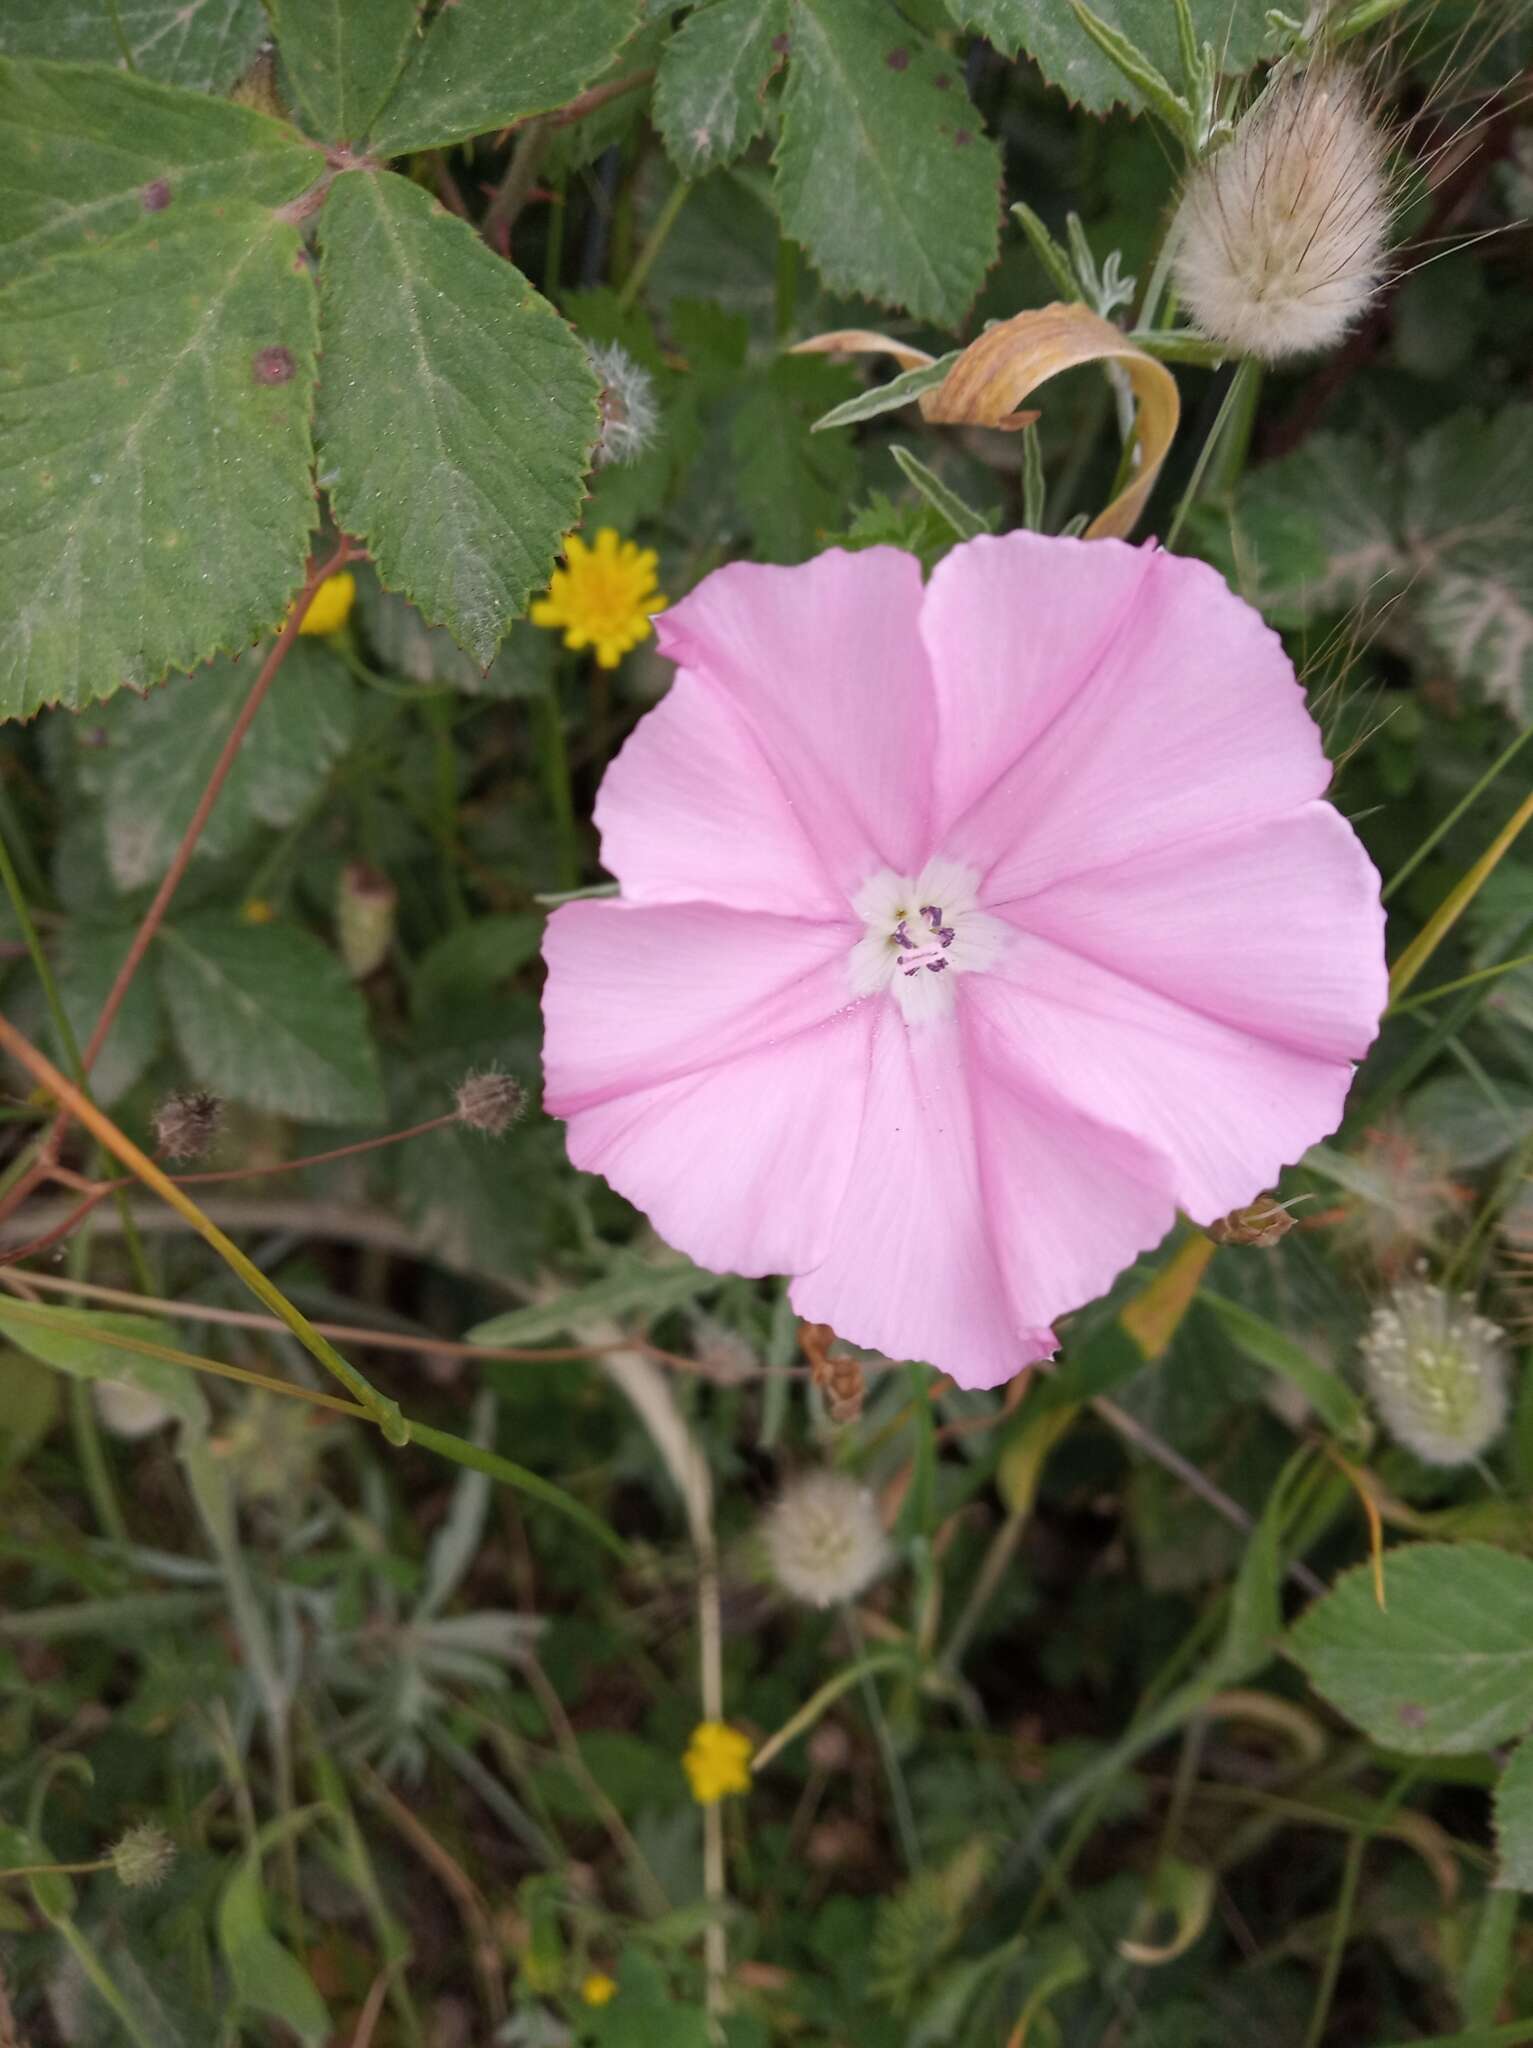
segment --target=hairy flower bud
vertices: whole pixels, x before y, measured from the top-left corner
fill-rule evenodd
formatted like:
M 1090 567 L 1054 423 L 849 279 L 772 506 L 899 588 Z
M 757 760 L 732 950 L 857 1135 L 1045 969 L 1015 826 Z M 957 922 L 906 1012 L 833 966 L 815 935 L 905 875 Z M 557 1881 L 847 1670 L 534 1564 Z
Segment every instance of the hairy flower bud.
M 157 1151 L 174 1163 L 200 1158 L 207 1150 L 220 1130 L 223 1118 L 223 1105 L 217 1097 L 204 1091 L 189 1090 L 175 1092 L 163 1101 L 153 1118 L 153 1132 Z
M 763 1537 L 772 1573 L 781 1588 L 794 1598 L 821 1609 L 856 1597 L 876 1579 L 888 1562 L 888 1544 L 873 1496 L 864 1486 L 838 1471 L 823 1468 L 792 1480 L 764 1520 Z
M 1449 1467 L 1465 1464 L 1480 1455 L 1505 1427 L 1508 1403 L 1508 1361 L 1506 1336 L 1496 1324 L 1475 1312 L 1468 1296 L 1457 1298 L 1423 1279 L 1413 1279 L 1396 1286 L 1388 1304 L 1376 1310 L 1360 1346 L 1365 1376 L 1373 1400 L 1391 1434 L 1425 1463 Z
M 176 1847 L 165 1831 L 151 1821 L 130 1828 L 109 1852 L 113 1869 L 121 1884 L 131 1889 L 152 1889 L 162 1882 L 175 1861 Z
M 603 387 L 600 400 L 601 428 L 594 455 L 596 468 L 635 461 L 654 440 L 658 427 L 659 417 L 652 377 L 619 343 L 587 344 L 587 356 Z
M 1198 166 L 1187 181 L 1174 224 L 1176 285 L 1199 329 L 1233 350 L 1270 361 L 1331 346 L 1352 326 L 1384 280 L 1391 201 L 1384 137 L 1371 116 L 1356 76 L 1344 70 L 1323 67 L 1282 77 L 1243 117 L 1230 140 Z
M 515 1079 L 494 1069 L 468 1075 L 459 1085 L 455 1095 L 455 1113 L 461 1124 L 494 1137 L 502 1136 L 521 1115 L 526 1105 L 525 1091 Z
M 376 971 L 387 957 L 394 935 L 398 893 L 389 878 L 367 862 L 352 862 L 342 870 L 337 897 L 336 927 L 339 950 L 348 975 L 355 981 L 363 981 Z

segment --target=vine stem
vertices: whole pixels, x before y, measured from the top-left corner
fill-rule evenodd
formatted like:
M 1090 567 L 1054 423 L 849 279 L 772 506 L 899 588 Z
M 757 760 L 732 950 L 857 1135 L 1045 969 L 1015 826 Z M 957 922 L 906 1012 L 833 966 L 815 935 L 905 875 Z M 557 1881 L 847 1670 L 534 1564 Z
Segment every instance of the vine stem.
M 1247 391 L 1260 374 L 1260 367 L 1253 358 L 1246 357 L 1238 364 L 1198 457 L 1193 471 L 1164 538 L 1164 547 L 1168 552 L 1173 549 L 1185 521 L 1200 492 L 1210 464 L 1230 421 L 1245 404 Z
M 238 1246 L 149 1158 L 4 1017 L 0 1015 L 0 1043 L 61 1105 L 208 1243 L 244 1283 L 286 1325 L 311 1354 L 358 1399 L 389 1442 L 399 1446 L 410 1438 L 396 1403 L 379 1394 L 362 1374 L 352 1367 Z

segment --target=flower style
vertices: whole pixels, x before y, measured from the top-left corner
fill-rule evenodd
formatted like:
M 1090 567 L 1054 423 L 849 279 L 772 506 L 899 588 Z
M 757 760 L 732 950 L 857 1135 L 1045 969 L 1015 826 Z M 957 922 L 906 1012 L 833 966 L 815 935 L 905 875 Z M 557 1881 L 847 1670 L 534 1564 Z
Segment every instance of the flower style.
M 1332 1130 L 1387 997 L 1378 877 L 1350 827 L 1323 798 L 1330 767 L 1280 641 L 1211 568 L 1155 549 L 1016 533 L 955 547 L 924 587 L 916 560 L 891 548 L 829 552 L 798 568 L 734 565 L 708 576 L 660 628 L 679 674 L 609 768 L 596 805 L 605 861 L 623 897 L 561 907 L 547 929 L 545 1096 L 577 1166 L 600 1173 L 699 1264 L 753 1275 L 786 1272 L 797 1312 L 858 1344 L 942 1368 L 966 1386 L 994 1385 L 1054 1350 L 1053 1319 L 1095 1297 L 1183 1211 L 1205 1225 L 1250 1202 L 1313 1142 Z
M 341 571 L 324 579 L 316 589 L 299 628 L 300 635 L 327 635 L 340 629 L 349 617 L 356 595 L 356 579 L 350 571 Z
M 751 1783 L 749 1765 L 752 1743 L 744 1733 L 723 1722 L 705 1721 L 695 1727 L 682 1760 L 694 1800 L 701 1805 L 714 1805 L 727 1796 L 749 1792 Z
M 639 549 L 632 540 L 620 542 L 615 528 L 600 529 L 591 548 L 574 533 L 565 540 L 565 568 L 553 572 L 548 595 L 532 604 L 529 616 L 536 626 L 564 630 L 564 644 L 575 651 L 593 646 L 599 667 L 614 669 L 623 655 L 651 633 L 650 616 L 666 607 L 668 600 L 656 591 L 657 553 Z

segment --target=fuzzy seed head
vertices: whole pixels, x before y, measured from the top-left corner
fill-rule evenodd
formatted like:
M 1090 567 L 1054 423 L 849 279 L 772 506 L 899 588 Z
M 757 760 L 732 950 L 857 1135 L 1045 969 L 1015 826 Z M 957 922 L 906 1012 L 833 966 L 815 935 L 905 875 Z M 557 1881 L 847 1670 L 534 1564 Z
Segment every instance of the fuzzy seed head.
M 1183 193 L 1174 228 L 1176 286 L 1201 332 L 1239 353 L 1270 361 L 1330 347 L 1356 322 L 1384 282 L 1391 201 L 1384 137 L 1371 117 L 1359 82 L 1345 70 L 1322 69 L 1283 78 L 1248 111 L 1230 140 L 1195 169 Z
M 458 1086 L 455 1097 L 455 1111 L 458 1121 L 465 1126 L 493 1137 L 502 1136 L 521 1115 L 526 1105 L 525 1091 L 515 1079 L 495 1069 L 468 1075 Z
M 792 1480 L 764 1521 L 763 1537 L 771 1571 L 781 1588 L 795 1599 L 821 1609 L 855 1598 L 879 1576 L 888 1561 L 888 1544 L 873 1496 L 865 1487 L 840 1472 L 823 1468 Z
M 162 1398 L 148 1389 L 124 1382 L 96 1381 L 92 1388 L 93 1401 L 99 1418 L 111 1434 L 124 1441 L 136 1441 L 153 1434 L 173 1419 L 173 1412 Z
M 129 1829 L 109 1851 L 113 1869 L 120 1882 L 129 1889 L 152 1889 L 161 1884 L 175 1861 L 176 1847 L 168 1835 L 154 1823 L 146 1822 Z
M 153 1132 L 157 1150 L 170 1161 L 183 1162 L 200 1157 L 206 1152 L 221 1128 L 223 1117 L 223 1105 L 217 1097 L 202 1091 L 179 1091 L 166 1098 L 157 1111 L 153 1121 Z
M 1447 1468 L 1464 1464 L 1479 1456 L 1497 1437 L 1506 1423 L 1508 1403 L 1508 1344 L 1503 1330 L 1475 1311 L 1468 1297 L 1455 1297 L 1424 1280 L 1413 1279 L 1396 1286 L 1389 1302 L 1375 1311 L 1361 1346 L 1364 1373 L 1372 1399 L 1392 1436 L 1426 1463 Z
M 593 458 L 596 468 L 635 461 L 652 443 L 658 430 L 659 416 L 652 376 L 619 344 L 587 344 L 588 358 L 603 387 L 600 400 L 601 430 Z

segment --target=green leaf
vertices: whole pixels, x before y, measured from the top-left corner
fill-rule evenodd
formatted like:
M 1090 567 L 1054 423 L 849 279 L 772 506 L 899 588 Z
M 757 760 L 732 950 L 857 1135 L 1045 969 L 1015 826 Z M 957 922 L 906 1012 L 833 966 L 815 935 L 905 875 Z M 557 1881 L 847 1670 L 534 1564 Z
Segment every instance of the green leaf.
M 66 927 L 54 965 L 63 1007 L 80 1046 L 87 1042 L 134 936 L 134 926 L 80 918 Z M 90 1075 L 92 1096 L 105 1107 L 117 1102 L 144 1075 L 158 1053 L 164 1040 L 164 1023 L 158 998 L 149 977 L 135 976 Z M 60 1064 L 69 1064 L 59 1047 Z
M 22 1466 L 50 1432 L 59 1414 L 59 1392 L 57 1375 L 23 1353 L 13 1350 L 0 1352 L 0 1383 L 4 1388 L 4 1402 L 0 1409 L 0 1485 Z
M 351 173 L 337 180 L 320 220 L 324 363 L 318 425 L 324 476 L 341 523 L 368 542 L 384 584 L 403 591 L 431 623 L 441 623 L 487 669 L 511 620 L 547 581 L 555 553 L 579 516 L 582 472 L 597 431 L 596 380 L 572 332 L 511 265 L 494 255 L 466 224 L 445 214 L 423 190 L 392 174 Z
M 226 1887 L 218 1909 L 218 1941 L 232 1978 L 235 1997 L 241 2007 L 276 2019 L 295 2032 L 307 2048 L 319 2048 L 331 2038 L 332 2023 L 325 2005 L 307 1972 L 268 1929 L 261 1872 L 262 1855 L 306 1822 L 314 1810 L 306 1808 L 265 1826 L 243 1856 Z
M 568 1332 L 587 1319 L 642 1316 L 650 1320 L 668 1310 L 690 1303 L 720 1286 L 719 1277 L 681 1260 L 657 1267 L 626 1254 L 615 1261 L 613 1270 L 598 1280 L 573 1289 L 551 1301 L 508 1312 L 475 1327 L 468 1334 L 469 1342 L 492 1346 L 538 1345 Z
M 776 155 L 778 205 L 785 232 L 803 244 L 830 287 L 863 294 L 943 325 L 957 325 L 978 291 L 998 247 L 1000 159 L 963 87 L 963 67 L 876 0 L 795 0 L 782 132 Z
M 158 880 L 169 866 L 226 740 L 248 696 L 268 649 L 259 647 L 186 678 L 176 678 L 144 699 L 119 698 L 103 721 L 110 749 L 104 808 L 105 839 L 113 878 L 124 891 Z M 304 813 L 354 739 L 357 691 L 339 658 L 322 646 L 299 640 L 280 668 L 241 747 L 195 849 L 198 857 L 222 858 L 232 853 L 260 826 L 284 828 Z
M 1413 609 L 1432 648 L 1457 679 L 1471 684 L 1521 722 L 1533 722 L 1533 508 L 1526 483 L 1533 464 L 1533 405 L 1520 403 L 1487 418 L 1463 411 L 1418 440 L 1407 455 L 1403 538 L 1419 577 L 1411 591 Z
M 276 206 L 301 194 L 324 170 L 320 155 L 284 125 L 238 105 L 84 65 L 0 61 L 0 284 L 36 269 L 46 256 L 102 244 L 153 217 L 165 226 L 184 223 L 188 212 L 234 199 Z
M 250 65 L 265 38 L 267 27 L 260 0 L 8 0 L 0 22 L 0 54 L 76 60 L 118 65 L 130 58 L 135 71 L 154 79 L 202 93 L 222 93 Z
M 1397 539 L 1393 509 L 1398 495 L 1375 452 L 1360 438 L 1315 434 L 1297 453 L 1255 471 L 1241 486 L 1231 520 L 1232 564 L 1224 564 L 1235 587 L 1279 625 L 1298 625 L 1317 615 L 1367 603 L 1375 605 L 1394 593 L 1409 566 Z
M 821 545 L 826 531 L 841 523 L 847 499 L 856 488 L 859 470 L 855 451 L 849 442 L 813 438 L 813 421 L 847 381 L 846 369 L 812 356 L 780 356 L 748 386 L 730 429 L 736 495 L 754 536 L 756 554 L 764 560 L 789 563 L 803 561 Z
M 690 179 L 733 160 L 765 126 L 766 87 L 786 48 L 790 0 L 720 0 L 718 5 L 695 8 L 665 46 L 656 76 L 653 117 L 668 152 L 683 177 Z
M 1073 101 L 1099 113 L 1120 102 L 1138 112 L 1145 101 L 1083 27 L 1065 0 L 946 0 L 953 18 L 962 26 L 975 28 L 1009 56 L 1024 48 L 1047 77 Z M 1092 11 L 1180 89 L 1183 79 L 1175 9 L 1170 0 L 1091 0 Z M 1190 0 L 1195 37 L 1211 43 L 1225 75 L 1236 75 L 1249 68 L 1263 48 L 1269 0 Z
M 891 450 L 894 460 L 904 476 L 949 525 L 960 540 L 966 540 L 991 531 L 991 520 L 971 508 L 907 448 L 896 444 Z
M 1419 1544 L 1385 1553 L 1386 1609 L 1377 1607 L 1370 1566 L 1353 1569 L 1300 1619 L 1291 1634 L 1291 1648 L 1317 1690 L 1380 1744 L 1411 1755 L 1467 1753 L 1509 1740 L 1533 1725 L 1533 1562 L 1483 1544 Z
M 922 393 L 943 383 L 962 351 L 954 350 L 926 365 L 914 368 L 835 407 L 814 423 L 814 432 L 850 425 L 911 403 Z
M 382 1116 L 384 1107 L 365 1004 L 335 956 L 312 935 L 288 924 L 248 925 L 218 913 L 207 913 L 163 927 L 158 950 L 159 979 L 180 1051 L 194 1078 L 214 1092 L 268 1111 L 313 1122 L 373 1122 Z
M 1495 1794 L 1494 1815 L 1499 1855 L 1499 1883 L 1533 1892 L 1533 1736 L 1521 1741 L 1503 1770 Z
M 0 1330 L 8 1340 L 45 1365 L 76 1379 L 112 1381 L 132 1386 L 159 1399 L 194 1435 L 206 1426 L 208 1405 L 192 1371 L 167 1361 L 144 1356 L 110 1342 L 115 1335 L 176 1348 L 176 1333 L 159 1320 L 135 1315 L 55 1308 L 34 1303 L 22 1303 L 0 1297 Z
M 433 1022 L 467 1000 L 488 993 L 507 981 L 537 953 L 546 920 L 534 912 L 482 917 L 443 936 L 420 959 L 411 981 L 411 1010 L 422 1030 L 430 1037 Z
M 296 98 L 316 134 L 331 140 L 359 141 L 391 93 L 409 56 L 418 18 L 417 0 L 266 0 L 282 58 Z
M 479 2 L 442 7 L 425 34 L 369 138 L 370 148 L 380 155 L 395 155 L 429 146 L 450 144 L 567 103 L 602 71 L 639 23 L 638 0 L 561 0 L 559 5 L 524 5 L 514 9 Z
M 0 717 L 25 716 L 54 701 L 76 708 L 127 683 L 141 688 L 275 627 L 299 585 L 314 510 L 308 420 L 317 338 L 315 297 L 296 230 L 265 209 L 231 201 L 221 209 L 145 225 L 101 251 L 62 259 L 0 294 L 0 425 L 10 477 L 0 541 Z
M 1226 1334 L 1245 1354 L 1292 1382 L 1331 1430 L 1345 1441 L 1354 1442 L 1367 1432 L 1362 1403 L 1336 1374 L 1316 1362 L 1292 1337 L 1242 1304 L 1211 1293 L 1205 1285 L 1199 1292 L 1198 1304 L 1218 1321 Z
M 1162 71 L 1151 62 L 1139 47 L 1081 0 L 1069 0 L 1078 24 L 1097 48 L 1129 84 L 1130 89 L 1163 121 L 1170 131 L 1191 146 L 1195 141 L 1193 123 L 1187 104 L 1177 94 Z

